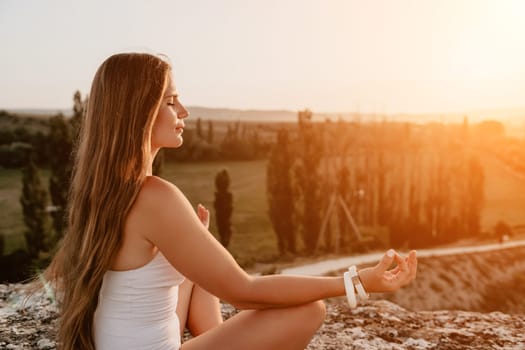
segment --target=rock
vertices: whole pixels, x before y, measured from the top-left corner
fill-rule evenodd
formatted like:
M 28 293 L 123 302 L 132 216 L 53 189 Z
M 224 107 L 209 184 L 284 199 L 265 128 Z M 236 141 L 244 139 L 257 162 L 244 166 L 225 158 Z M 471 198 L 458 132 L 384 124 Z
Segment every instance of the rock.
M 495 348 L 504 349 L 525 349 L 525 335 L 522 330 L 525 326 L 525 315 L 509 315 L 498 312 L 485 314 L 476 312 L 456 311 L 431 311 L 411 312 L 388 301 L 369 301 L 353 310 L 349 309 L 342 300 L 335 299 L 329 301 L 327 306 L 329 311 L 324 326 L 316 335 L 307 349 L 340 349 L 344 348 L 361 349 L 481 349 Z M 369 317 L 372 310 L 376 310 L 378 317 Z
M 45 338 L 43 338 L 37 342 L 37 347 L 42 350 L 55 349 L 56 347 L 56 346 L 55 342 Z
M 306 350 L 373 349 L 442 349 L 446 350 L 457 349 L 525 349 L 525 314 L 507 314 L 499 312 L 484 313 L 465 311 L 423 311 L 415 312 L 407 310 L 389 301 L 381 300 L 370 300 L 360 305 L 355 309 L 349 309 L 344 298 L 327 299 L 327 315 L 325 323 L 312 340 Z M 55 338 L 58 312 L 49 299 L 42 293 L 37 294 L 24 309 L 21 304 L 23 297 L 23 286 L 19 284 L 0 285 L 0 349 L 56 349 Z M 229 305 L 222 304 L 223 317 L 228 318 L 239 312 Z

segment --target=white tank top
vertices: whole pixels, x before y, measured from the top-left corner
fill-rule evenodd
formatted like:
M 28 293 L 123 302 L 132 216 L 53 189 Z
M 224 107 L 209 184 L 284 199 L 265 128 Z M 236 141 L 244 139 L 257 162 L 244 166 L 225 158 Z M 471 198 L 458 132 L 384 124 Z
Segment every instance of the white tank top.
M 94 317 L 94 340 L 96 350 L 148 350 L 178 350 L 181 345 L 179 322 L 176 312 L 178 297 L 178 287 L 184 280 L 184 276 L 177 271 L 167 260 L 159 250 L 153 259 L 145 265 L 136 269 L 124 271 L 117 271 L 109 270 L 105 273 L 99 296 L 98 304 Z

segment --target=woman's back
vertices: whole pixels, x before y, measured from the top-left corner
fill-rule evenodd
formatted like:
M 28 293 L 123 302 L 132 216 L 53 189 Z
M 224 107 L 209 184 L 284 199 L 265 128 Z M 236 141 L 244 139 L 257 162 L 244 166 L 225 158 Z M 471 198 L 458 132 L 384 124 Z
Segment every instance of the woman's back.
M 105 274 L 99 296 L 98 306 L 94 318 L 94 339 L 97 350 L 114 349 L 177 349 L 180 345 L 179 321 L 175 312 L 177 307 L 178 287 L 184 280 L 184 276 L 177 271 L 166 259 L 161 252 L 157 251 L 155 257 L 145 265 L 136 269 L 124 271 L 118 271 L 108 270 Z

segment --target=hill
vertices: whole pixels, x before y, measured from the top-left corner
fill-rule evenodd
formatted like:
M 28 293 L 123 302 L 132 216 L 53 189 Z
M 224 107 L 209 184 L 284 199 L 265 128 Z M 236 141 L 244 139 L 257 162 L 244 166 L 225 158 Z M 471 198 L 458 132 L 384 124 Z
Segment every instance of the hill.
M 484 120 L 498 120 L 504 123 L 509 130 L 509 134 L 522 137 L 524 129 L 523 120 L 525 116 L 525 107 L 521 108 L 504 108 L 485 110 L 475 110 L 458 113 L 375 113 L 355 111 L 349 112 L 333 112 L 313 111 L 313 118 L 317 121 L 323 121 L 327 118 L 334 120 L 341 119 L 345 120 L 378 121 L 385 120 L 401 122 L 409 122 L 420 124 L 435 122 L 454 123 L 462 123 L 465 116 L 469 118 L 470 122 L 478 122 Z M 282 122 L 295 122 L 297 118 L 297 110 L 268 110 L 224 108 L 217 108 L 197 106 L 186 106 L 193 117 L 200 117 L 204 119 L 227 120 Z M 8 112 L 24 116 L 48 116 L 60 113 L 70 117 L 73 111 L 69 108 L 43 109 L 32 108 L 23 109 L 7 109 Z

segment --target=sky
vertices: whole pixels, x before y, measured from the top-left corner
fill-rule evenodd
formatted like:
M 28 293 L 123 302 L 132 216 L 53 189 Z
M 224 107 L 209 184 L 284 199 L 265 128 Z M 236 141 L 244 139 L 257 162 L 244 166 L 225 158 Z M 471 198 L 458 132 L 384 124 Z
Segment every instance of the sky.
M 115 53 L 134 51 L 167 54 L 173 64 L 175 81 L 183 103 L 192 106 L 250 109 L 295 110 L 310 108 L 315 112 L 446 113 L 489 109 L 525 107 L 525 0 L 274 0 L 258 1 L 236 0 L 127 0 L 86 0 L 82 1 L 0 0 L 0 109 L 25 108 L 70 108 L 75 89 L 87 95 L 95 71 L 105 58 Z

